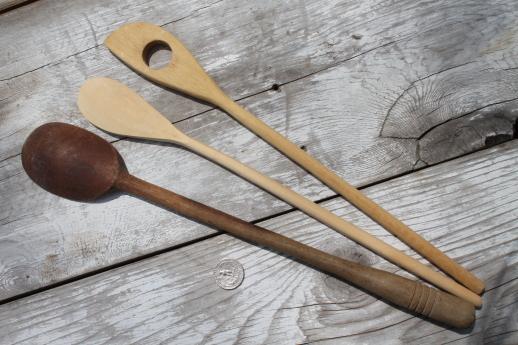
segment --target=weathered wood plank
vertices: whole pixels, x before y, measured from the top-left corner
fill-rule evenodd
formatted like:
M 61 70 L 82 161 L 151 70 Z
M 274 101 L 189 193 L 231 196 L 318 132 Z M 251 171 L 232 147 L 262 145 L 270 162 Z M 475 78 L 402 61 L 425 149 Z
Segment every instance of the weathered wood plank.
M 119 2 L 111 7 L 106 1 L 72 2 L 64 6 L 58 1 L 43 0 L 3 15 L 0 42 L 5 48 L 0 55 L 0 98 L 3 125 L 0 131 L 0 159 L 19 153 L 23 139 L 35 125 L 51 120 L 80 122 L 74 100 L 78 88 L 89 75 L 104 75 L 121 79 L 151 99 L 175 121 L 194 115 L 207 108 L 165 91 L 144 81 L 113 58 L 104 47 L 98 45 L 107 34 L 123 22 L 135 20 L 146 20 L 160 24 L 180 37 L 208 71 L 232 97 L 239 98 L 266 90 L 274 83 L 281 84 L 298 79 L 381 47 L 392 46 L 379 60 L 365 59 L 351 71 L 359 78 L 373 81 L 368 89 L 349 87 L 333 92 L 361 96 L 366 92 L 389 101 L 377 116 L 389 115 L 381 134 L 385 136 L 408 136 L 408 131 L 417 128 L 421 130 L 473 110 L 514 97 L 516 79 L 515 62 L 517 36 L 513 25 L 518 4 L 508 0 L 489 4 L 484 1 L 464 1 L 453 6 L 447 1 L 417 3 L 409 1 L 395 3 L 370 1 L 361 5 L 351 1 L 314 3 L 262 2 L 244 6 L 238 1 L 192 2 L 171 1 Z M 457 83 L 456 78 L 439 76 L 440 72 L 455 66 L 465 66 L 459 72 L 463 83 Z M 348 104 L 339 103 L 342 112 L 351 113 L 357 109 L 350 99 Z M 440 112 L 429 112 L 429 107 L 446 101 Z M 399 120 L 409 118 L 413 121 L 399 130 Z M 51 23 L 43 19 L 50 13 L 58 20 Z M 492 92 L 483 92 L 489 84 Z
M 410 170 L 424 161 L 433 163 L 482 147 L 485 137 L 512 133 L 516 105 L 512 100 L 518 78 L 513 68 L 516 36 L 510 15 L 516 11 L 514 2 L 499 2 L 490 6 L 484 2 L 461 3 L 453 7 L 443 2 L 353 5 L 347 2 L 319 4 L 309 19 L 303 16 L 303 7 L 270 2 L 241 7 L 229 0 L 206 7 L 189 8 L 184 19 L 165 26 L 184 40 L 210 72 L 235 98 L 263 90 L 273 83 L 297 80 L 281 86 L 280 91 L 263 92 L 242 101 L 246 107 L 356 185 L 372 183 Z M 3 197 L 0 206 L 0 299 L 5 298 L 124 260 L 209 234 L 211 230 L 171 217 L 165 212 L 124 197 L 119 197 L 109 205 L 117 212 L 107 215 L 104 204 L 82 205 L 55 198 L 34 187 L 21 170 L 18 154 L 23 138 L 39 123 L 56 120 L 86 125 L 75 106 L 76 89 L 88 75 L 106 75 L 117 77 L 137 89 L 173 120 L 196 114 L 206 106 L 192 106 L 193 102 L 164 91 L 142 80 L 118 62 L 103 47 L 97 47 L 0 83 L 1 157 L 14 156 L 3 160 L 0 167 L 0 186 Z M 187 153 L 162 145 L 144 145 L 129 140 L 116 143 L 134 174 L 249 220 L 261 218 L 286 209 L 285 205 L 207 162 Z M 183 130 L 288 185 L 314 200 L 329 196 L 330 192 L 223 114 L 212 111 L 181 122 Z M 487 121 L 475 120 L 475 135 L 458 137 L 448 129 L 456 116 L 462 122 L 473 117 L 464 114 L 500 102 L 507 111 L 501 125 L 495 126 L 495 111 L 486 116 Z M 106 19 L 116 15 L 108 9 L 105 18 L 97 10 L 100 37 L 120 23 Z M 21 26 L 29 24 L 29 8 L 21 8 L 1 18 L 17 18 Z M 54 13 L 68 13 L 69 7 L 43 0 Z M 426 112 L 432 103 L 442 105 L 447 100 L 447 111 Z M 479 26 L 482 30 L 455 30 L 459 22 Z M 287 27 L 271 23 L 272 14 L 279 12 Z M 74 9 L 90 8 L 96 2 L 83 2 Z M 361 27 L 363 36 L 360 40 L 349 37 Z M 328 66 L 355 55 L 360 55 L 333 68 Z M 459 85 L 455 80 L 469 75 L 474 77 Z M 255 25 L 275 28 L 260 33 Z M 417 23 L 424 25 L 419 33 L 413 27 Z M 321 68 L 327 70 L 298 79 Z M 422 90 L 437 90 L 420 97 Z M 485 92 L 484 85 L 491 85 L 491 92 Z M 486 16 L 492 20 L 471 21 Z M 38 27 L 40 38 L 46 29 Z M 335 45 L 326 41 L 336 37 Z M 468 59 L 478 60 L 466 65 Z M 132 11 L 143 10 L 137 5 Z M 176 232 L 161 229 L 181 229 Z
M 74 55 L 99 45 L 107 34 L 123 22 L 143 20 L 156 22 L 157 24 L 172 23 L 188 16 L 196 15 L 198 10 L 208 7 L 216 1 L 202 0 L 187 3 L 183 1 L 173 0 L 165 2 L 159 1 L 109 1 L 105 2 L 99 1 L 86 2 L 77 0 L 65 4 L 59 1 L 42 0 L 35 3 L 28 7 L 24 7 L 5 13 L 1 18 L 2 35 L 0 41 L 9 52 L 4 51 L 0 58 L 0 63 L 2 67 L 0 71 L 1 79 L 6 79 L 14 77 Z M 54 18 L 53 22 L 47 19 Z
M 515 278 L 487 292 L 485 297 L 492 306 L 479 311 L 475 325 L 471 330 L 455 332 L 437 327 L 430 327 L 424 330 L 420 319 L 412 318 L 385 327 L 381 327 L 358 334 L 354 334 L 314 341 L 310 343 L 319 345 L 364 344 L 405 344 L 434 345 L 441 344 L 470 345 L 474 344 L 495 345 L 515 345 L 518 339 L 518 321 L 517 316 L 518 280 Z
M 473 329 L 457 332 L 404 313 L 354 288 L 275 253 L 244 243 L 225 234 L 0 306 L 0 330 L 6 344 L 69 344 L 186 343 L 290 344 L 303 342 L 358 343 L 389 344 L 412 343 L 515 343 L 518 338 L 517 300 L 518 288 L 518 226 L 516 177 L 518 173 L 518 140 L 368 188 L 366 193 L 396 214 L 439 247 L 485 280 L 488 292 L 484 297 L 484 307 L 477 312 L 477 321 Z M 330 252 L 371 265 L 400 273 L 397 268 L 297 212 L 291 213 L 265 221 L 264 226 Z M 212 268 L 221 258 L 235 258 L 245 266 L 245 279 L 242 286 L 232 291 L 218 289 L 212 277 Z M 343 216 L 347 216 L 387 242 L 403 248 L 399 242 L 338 198 L 324 203 L 326 207 Z

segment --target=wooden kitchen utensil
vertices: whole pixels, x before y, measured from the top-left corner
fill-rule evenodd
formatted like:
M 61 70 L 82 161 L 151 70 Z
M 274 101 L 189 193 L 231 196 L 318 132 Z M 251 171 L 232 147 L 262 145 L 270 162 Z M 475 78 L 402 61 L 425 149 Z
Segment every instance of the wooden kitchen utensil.
M 324 208 L 268 177 L 208 146 L 189 137 L 171 124 L 171 122 L 162 115 L 137 94 L 122 84 L 114 80 L 106 78 L 93 78 L 86 81 L 80 90 L 78 98 L 78 106 L 85 117 L 96 126 L 106 131 L 119 135 L 174 143 L 189 149 L 217 163 L 290 204 L 326 225 L 407 270 L 439 287 L 480 307 L 482 300 L 479 296 L 445 276 L 435 271 L 373 236 L 356 227 Z
M 76 126 L 62 123 L 49 123 L 36 128 L 27 139 L 22 149 L 22 163 L 25 170 L 32 180 L 46 190 L 57 195 L 77 201 L 88 201 L 98 198 L 113 188 L 129 193 L 159 205 L 181 215 L 207 225 L 227 232 L 239 238 L 274 250 L 297 259 L 306 264 L 345 280 L 390 302 L 402 307 L 453 327 L 462 328 L 468 327 L 474 322 L 474 306 L 456 297 L 391 273 L 357 264 L 326 253 L 278 234 L 251 224 L 232 216 L 149 183 L 129 174 L 120 155 L 111 144 L 94 134 Z
M 177 38 L 162 28 L 148 23 L 139 22 L 124 25 L 109 35 L 105 42 L 110 51 L 135 71 L 149 79 L 161 85 L 184 93 L 215 105 L 229 114 L 236 120 L 281 152 L 337 193 L 346 199 L 410 247 L 462 284 L 474 292 L 480 294 L 484 289 L 484 283 L 474 275 L 454 261 L 403 223 L 311 156 L 277 132 L 258 119 L 227 96 L 207 74 L 190 53 Z M 151 69 L 145 61 L 148 50 L 159 44 L 169 46 L 173 53 L 172 61 L 165 67 L 160 69 Z

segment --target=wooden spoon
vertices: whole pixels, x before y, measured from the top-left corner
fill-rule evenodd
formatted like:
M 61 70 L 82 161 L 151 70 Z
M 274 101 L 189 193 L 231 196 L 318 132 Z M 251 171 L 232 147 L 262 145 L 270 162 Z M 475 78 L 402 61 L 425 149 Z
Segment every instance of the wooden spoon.
M 443 271 L 474 292 L 479 294 L 483 292 L 485 286 L 483 282 L 416 233 L 403 223 L 312 157 L 306 152 L 258 119 L 227 96 L 207 74 L 190 53 L 178 39 L 160 27 L 147 23 L 138 22 L 121 26 L 106 39 L 105 44 L 110 51 L 130 67 L 140 74 L 159 84 L 182 92 L 215 105 L 229 114 L 236 120 L 288 157 L 326 185 L 351 203 Z M 157 44 L 164 44 L 169 46 L 173 53 L 172 61 L 166 67 L 156 70 L 149 67 L 145 61 L 148 49 Z
M 46 190 L 60 196 L 79 201 L 94 200 L 114 188 L 153 202 L 181 215 L 218 229 L 223 230 L 239 238 L 274 250 L 296 258 L 306 264 L 336 276 L 387 300 L 392 303 L 435 320 L 457 328 L 469 327 L 474 322 L 474 306 L 456 297 L 391 273 L 357 264 L 326 253 L 260 227 L 251 224 L 227 214 L 149 183 L 129 174 L 120 155 L 111 144 L 94 134 L 78 127 L 62 123 L 49 123 L 39 127 L 30 134 L 22 149 L 22 163 L 25 170 L 32 180 Z
M 96 126 L 109 132 L 124 136 L 171 142 L 189 149 L 221 165 L 240 176 L 262 188 L 319 221 L 396 264 L 439 287 L 480 307 L 482 301 L 480 297 L 447 277 L 435 271 L 373 236 L 365 232 L 337 216 L 333 213 L 268 177 L 208 146 L 189 137 L 176 128 L 162 115 L 137 94 L 122 84 L 114 80 L 106 78 L 91 78 L 81 87 L 78 98 L 78 106 L 85 117 Z

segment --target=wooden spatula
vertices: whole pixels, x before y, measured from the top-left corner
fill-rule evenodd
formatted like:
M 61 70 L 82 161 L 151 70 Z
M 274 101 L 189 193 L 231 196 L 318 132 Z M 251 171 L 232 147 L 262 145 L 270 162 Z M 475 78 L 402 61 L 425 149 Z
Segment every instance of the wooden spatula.
M 375 237 L 363 231 L 324 208 L 268 177 L 208 146 L 191 138 L 176 128 L 162 115 L 137 94 L 122 84 L 114 80 L 106 78 L 93 78 L 86 81 L 80 90 L 78 98 L 78 106 L 85 117 L 93 124 L 102 129 L 115 134 L 124 136 L 171 142 L 189 149 L 217 163 L 290 204 L 326 225 L 412 273 L 449 292 L 479 306 L 482 302 L 480 297 L 454 281 L 422 264 Z
M 159 27 L 148 23 L 139 22 L 122 26 L 107 37 L 105 44 L 112 53 L 137 72 L 149 79 L 161 85 L 187 94 L 215 105 L 229 114 L 239 122 L 292 160 L 337 193 L 347 200 L 432 263 L 478 295 L 484 291 L 484 283 L 479 279 L 435 247 L 396 218 L 297 146 L 258 119 L 227 96 L 207 74 L 190 53 L 175 36 Z M 156 70 L 149 67 L 144 59 L 147 50 L 156 44 L 166 44 L 171 48 L 173 55 L 171 62 L 166 67 Z

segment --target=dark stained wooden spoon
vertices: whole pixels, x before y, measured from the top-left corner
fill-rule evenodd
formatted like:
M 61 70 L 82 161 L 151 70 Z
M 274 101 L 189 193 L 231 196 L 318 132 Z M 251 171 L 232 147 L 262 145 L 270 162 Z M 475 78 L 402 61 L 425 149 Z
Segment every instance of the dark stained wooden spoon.
M 27 139 L 22 150 L 22 165 L 31 179 L 47 191 L 66 198 L 79 201 L 92 201 L 114 188 L 156 203 L 178 214 L 215 228 L 225 231 L 241 239 L 293 257 L 308 265 L 333 275 L 403 308 L 456 328 L 467 328 L 474 322 L 474 306 L 460 298 L 394 274 L 362 265 L 337 257 L 242 220 L 137 178 L 129 174 L 121 157 L 111 144 L 94 134 L 76 126 L 62 123 L 49 123 L 36 128 Z

